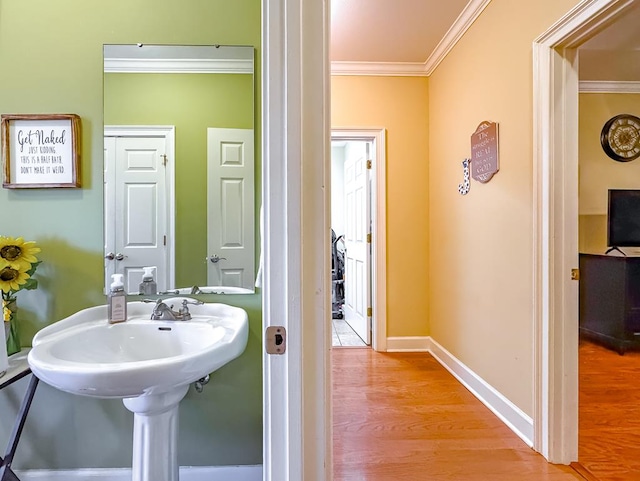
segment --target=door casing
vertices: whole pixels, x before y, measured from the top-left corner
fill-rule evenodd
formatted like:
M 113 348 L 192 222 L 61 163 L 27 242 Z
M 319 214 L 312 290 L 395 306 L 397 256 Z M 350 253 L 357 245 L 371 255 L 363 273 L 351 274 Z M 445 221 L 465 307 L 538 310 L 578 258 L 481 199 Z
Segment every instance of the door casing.
M 533 42 L 533 96 L 534 130 L 533 134 L 534 190 L 533 214 L 534 224 L 534 383 L 534 448 L 552 463 L 567 464 L 578 460 L 578 336 L 577 283 L 571 279 L 570 269 L 578 266 L 578 103 L 579 83 L 577 65 L 577 47 L 611 24 L 633 4 L 635 0 L 584 0 L 575 7 Z

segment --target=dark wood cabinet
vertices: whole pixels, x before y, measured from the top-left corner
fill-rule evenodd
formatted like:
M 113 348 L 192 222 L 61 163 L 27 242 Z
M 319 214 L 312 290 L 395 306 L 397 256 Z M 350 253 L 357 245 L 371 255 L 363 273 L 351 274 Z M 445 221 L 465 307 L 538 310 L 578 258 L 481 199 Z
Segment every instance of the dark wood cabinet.
M 579 319 L 580 335 L 617 351 L 622 354 L 628 349 L 640 347 L 640 257 L 625 257 L 591 254 L 580 254 Z

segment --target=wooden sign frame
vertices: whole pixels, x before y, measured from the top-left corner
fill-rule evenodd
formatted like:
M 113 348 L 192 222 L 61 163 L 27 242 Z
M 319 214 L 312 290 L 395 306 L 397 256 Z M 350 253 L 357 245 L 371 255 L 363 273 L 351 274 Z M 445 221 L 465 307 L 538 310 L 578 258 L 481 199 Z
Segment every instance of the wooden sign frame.
M 80 188 L 80 117 L 75 114 L 1 114 L 0 119 L 0 130 L 2 134 L 2 159 L 4 167 L 3 187 L 8 189 L 31 188 Z

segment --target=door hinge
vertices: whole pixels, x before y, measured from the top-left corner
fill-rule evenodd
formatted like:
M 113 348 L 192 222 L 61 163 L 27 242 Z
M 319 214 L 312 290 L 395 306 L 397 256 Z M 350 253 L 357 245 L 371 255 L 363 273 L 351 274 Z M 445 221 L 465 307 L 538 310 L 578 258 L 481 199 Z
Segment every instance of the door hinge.
M 366 238 L 366 242 L 369 244 L 373 243 L 372 242 L 372 234 L 370 233 L 368 233 Z
M 163 237 L 163 245 L 166 246 L 167 244 L 167 237 L 165 234 Z
M 366 165 L 366 167 L 369 171 L 372 167 L 372 162 L 371 160 L 367 160 Z
M 367 317 L 372 317 L 372 307 L 368 307 L 367 310 Z
M 166 166 L 168 161 L 167 159 L 167 155 L 165 154 L 161 154 L 161 156 L 163 159 L 163 166 Z
M 266 328 L 265 339 L 266 352 L 269 354 L 284 354 L 286 350 L 286 329 L 282 326 L 270 326 Z
M 574 280 L 579 281 L 580 279 L 580 273 L 579 269 L 575 268 L 573 269 L 571 269 L 571 280 Z

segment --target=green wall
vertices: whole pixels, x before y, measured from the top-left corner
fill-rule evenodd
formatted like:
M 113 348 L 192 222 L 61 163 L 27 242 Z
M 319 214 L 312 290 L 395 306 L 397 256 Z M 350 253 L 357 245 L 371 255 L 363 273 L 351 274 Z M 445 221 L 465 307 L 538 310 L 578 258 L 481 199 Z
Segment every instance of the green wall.
M 24 0 L 0 2 L 0 113 L 76 113 L 82 118 L 81 189 L 0 189 L 0 233 L 38 241 L 43 263 L 38 270 L 39 290 L 19 293 L 23 340 L 26 346 L 36 331 L 85 307 L 103 303 L 103 166 L 102 162 L 103 112 L 103 45 L 136 43 L 252 45 L 256 50 L 254 116 L 260 119 L 260 25 L 261 5 L 259 0 L 183 0 L 179 2 L 143 0 L 113 0 L 109 2 L 66 0 Z M 261 295 L 224 296 L 224 302 L 246 308 L 250 319 L 250 342 L 243 356 L 216 372 L 202 394 L 189 393 L 181 405 L 179 463 L 188 465 L 260 464 L 262 459 Z M 125 467 L 131 464 L 132 415 L 116 400 L 100 400 L 61 393 L 41 382 L 13 466 L 18 469 L 36 468 L 67 469 L 79 467 Z M 27 381 L 22 381 L 0 392 L 0 445 L 6 442 Z M 256 125 L 256 139 L 260 138 L 259 125 Z
M 207 255 L 207 220 L 206 216 L 207 196 L 207 127 L 253 129 L 253 75 L 243 74 L 114 74 L 105 74 L 104 91 L 104 125 L 174 125 L 176 130 L 176 211 L 176 282 L 175 287 L 207 284 L 207 267 L 203 260 Z M 258 163 L 255 171 L 260 171 Z

